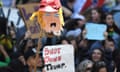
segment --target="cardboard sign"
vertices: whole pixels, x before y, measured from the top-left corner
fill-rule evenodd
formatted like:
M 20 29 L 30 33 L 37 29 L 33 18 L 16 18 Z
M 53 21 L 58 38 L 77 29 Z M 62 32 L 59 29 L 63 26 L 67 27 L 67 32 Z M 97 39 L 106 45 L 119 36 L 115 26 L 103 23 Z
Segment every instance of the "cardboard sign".
M 45 64 L 45 72 L 75 72 L 75 71 L 74 67 L 75 69 L 74 64 L 74 49 L 72 45 L 56 45 L 54 46 L 45 46 L 43 51 L 43 55 Z
M 14 24 L 16 28 L 20 28 L 24 27 L 25 23 L 24 25 L 24 22 L 22 18 L 19 14 L 19 9 L 15 8 L 2 7 L 2 10 L 5 17 L 8 18 L 8 21 L 13 21 Z
M 31 31 L 32 35 L 31 37 L 34 38 L 39 38 L 40 36 L 40 28 L 38 23 L 35 23 L 38 21 L 34 20 L 33 22 L 29 20 L 29 19 L 33 12 L 37 11 L 39 7 L 39 4 L 37 3 L 38 4 L 34 3 L 36 4 L 31 4 L 19 5 L 18 7 L 20 10 L 26 25 L 27 29 Z
M 104 40 L 105 38 L 104 34 L 107 28 L 107 26 L 103 24 L 97 24 L 91 23 L 87 23 L 85 27 L 86 31 L 87 31 L 86 38 L 90 40 Z

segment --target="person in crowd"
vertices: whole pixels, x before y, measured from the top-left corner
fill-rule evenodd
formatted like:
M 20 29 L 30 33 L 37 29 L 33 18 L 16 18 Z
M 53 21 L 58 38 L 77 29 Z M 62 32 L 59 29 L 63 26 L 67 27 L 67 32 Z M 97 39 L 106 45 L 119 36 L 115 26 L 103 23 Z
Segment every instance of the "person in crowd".
M 92 8 L 90 9 L 90 13 L 89 17 L 86 17 L 87 21 L 86 20 L 87 24 L 85 24 L 85 25 L 93 23 L 93 24 L 97 24 L 100 25 L 98 24 L 105 25 L 103 22 L 104 13 L 103 12 L 101 8 Z M 100 46 L 100 44 L 98 44 L 102 41 L 98 40 L 89 40 L 89 46 L 91 49 L 92 45 Z M 87 33 L 87 31 L 84 27 L 84 31 L 83 29 L 82 34 L 84 37 L 84 39 Z M 107 39 L 108 34 L 107 33 L 105 30 L 104 34 L 104 38 Z M 87 19 L 88 18 L 90 19 Z
M 59 38 L 55 36 L 52 35 L 54 34 L 48 34 L 48 36 L 42 38 L 42 42 L 43 46 L 48 45 L 54 45 L 58 42 L 57 41 Z
M 83 40 L 79 41 L 77 45 L 78 45 L 78 53 L 79 63 L 84 60 L 88 58 L 89 56 L 89 52 L 88 54 L 89 50 L 89 43 L 87 39 L 81 39 Z
M 4 34 L 2 34 L 0 40 L 0 44 L 4 46 L 6 51 L 7 51 L 9 55 L 10 54 L 14 51 L 13 50 L 12 40 L 9 38 L 10 37 Z
M 19 57 L 15 59 L 13 59 L 9 64 L 7 68 L 6 66 L 4 70 L 3 68 L 3 72 L 6 70 L 12 72 L 24 72 L 24 68 L 25 68 L 23 63 L 19 58 Z M 2 72 L 1 70 L 0 72 Z
M 79 51 L 78 53 L 78 48 L 76 38 L 72 35 L 70 36 L 61 38 L 59 42 L 56 44 L 69 44 L 73 45 L 74 51 L 74 57 L 75 63 L 75 67 L 78 65 L 79 61 L 78 55 Z
M 108 36 L 112 37 L 115 42 L 117 48 L 118 42 L 118 41 L 120 38 L 120 30 L 115 23 L 113 17 L 112 13 L 107 13 L 105 16 L 104 21 L 105 19 L 105 24 L 107 24 L 107 28 Z
M 75 37 L 71 35 L 72 36 L 68 36 L 67 38 L 73 46 L 74 48 L 75 53 L 76 52 L 78 48 L 77 46 L 76 37 Z
M 44 61 L 42 55 L 41 57 L 41 52 L 39 55 L 36 61 L 36 50 L 37 49 L 33 48 L 28 50 L 24 53 L 24 59 L 25 57 L 26 64 L 23 63 L 21 58 L 19 57 L 13 60 L 9 63 L 7 67 L 4 67 L 0 68 L 0 72 L 34 72 L 34 70 L 35 64 L 37 69 L 36 71 L 39 72 L 46 72 L 43 70 L 44 66 Z
M 91 72 L 93 64 L 94 63 L 90 60 L 83 60 L 79 65 L 76 72 Z
M 24 72 L 24 67 L 25 69 L 24 65 L 25 65 L 22 60 L 22 59 L 23 58 L 18 56 L 20 55 L 16 56 L 17 57 L 13 59 L 12 57 L 11 60 L 9 64 L 7 65 L 9 66 L 1 67 L 0 68 L 0 72 Z
M 78 25 L 79 25 L 78 22 L 79 21 L 75 19 L 71 19 L 67 21 L 64 27 L 64 31 L 63 36 L 67 37 L 72 35 L 73 36 L 76 38 L 81 34 L 81 30 Z
M 97 61 L 99 62 L 94 63 L 92 69 L 92 71 L 90 72 L 108 72 L 107 65 L 106 66 L 105 62 L 101 61 Z
M 103 20 L 104 13 L 101 8 L 92 8 L 90 11 L 90 16 L 88 22 L 96 23 L 100 24 L 98 23 L 103 23 L 102 18 Z
M 78 24 L 78 29 L 79 27 L 82 31 L 83 30 L 86 22 L 86 20 L 85 16 L 82 15 L 78 13 L 73 13 L 71 17 L 71 19 L 75 19 L 76 20 Z
M 104 19 L 106 24 L 107 24 L 108 28 L 107 30 L 109 35 L 112 36 L 114 32 L 118 34 L 120 34 L 120 30 L 115 23 L 113 18 L 113 14 L 112 13 L 108 13 L 106 14 Z
M 91 53 L 90 60 L 92 60 L 94 62 L 102 61 L 106 61 L 105 58 L 104 52 L 103 49 L 99 48 L 94 48 L 96 49 L 93 49 Z
M 8 25 L 8 35 L 10 39 L 12 44 L 12 49 L 13 47 L 12 51 L 13 53 L 17 51 L 16 46 L 17 39 L 16 32 L 16 27 L 15 27 L 13 22 L 11 20 L 10 25 L 9 27 Z
M 106 50 L 112 52 L 116 49 L 114 40 L 110 37 L 108 37 L 108 39 L 103 41 L 103 43 L 102 41 L 103 46 L 105 52 Z
M 76 38 L 75 37 L 71 35 L 71 36 L 66 37 L 66 43 L 71 44 L 73 45 L 75 53 L 77 50 L 77 45 Z M 63 43 L 65 43 L 64 41 Z M 61 42 L 62 42 L 62 41 L 61 40 Z
M 76 38 L 75 37 L 71 35 L 71 36 L 66 37 L 62 37 L 57 44 L 72 44 L 74 48 L 75 53 L 76 52 L 78 48 Z
M 103 49 L 105 53 L 106 62 L 107 68 L 108 66 L 108 71 L 111 72 L 113 72 L 114 68 L 114 65 L 112 57 L 112 52 L 116 49 L 114 40 L 113 40 L 110 36 L 107 40 L 103 41 Z
M 9 56 L 5 50 L 3 45 L 0 45 L 0 59 L 2 55 L 3 55 L 5 61 L 2 61 L 0 60 L 0 67 L 7 67 L 11 60 Z
M 63 7 L 63 11 L 64 19 L 65 21 L 69 20 L 71 15 L 72 15 L 73 11 L 73 5 L 75 1 L 76 0 L 66 0 L 66 4 L 63 4 L 62 9 Z M 62 2 L 62 1 L 61 0 L 61 2 Z
M 27 50 L 37 46 L 35 44 L 35 43 L 33 39 L 32 40 L 30 36 L 31 36 L 30 30 L 29 32 L 28 30 L 25 34 L 24 36 L 23 34 L 23 38 L 22 36 L 20 40 L 16 42 L 16 46 L 17 50 L 12 56 L 12 58 L 16 58 L 17 57 L 21 60 L 24 65 L 26 65 L 25 58 L 24 59 L 24 54 Z
M 11 54 L 13 50 L 12 40 L 11 39 L 9 35 L 8 36 L 8 31 L 9 31 L 7 27 L 8 27 L 8 19 L 4 17 L 0 17 L 0 44 L 4 46 L 6 51 L 7 51 L 8 54 Z
M 71 44 L 71 42 L 65 37 L 61 37 L 61 38 L 57 44 Z
M 15 25 L 13 21 L 11 21 L 10 24 L 10 26 L 8 26 L 8 34 L 13 41 L 16 40 L 16 29 Z M 14 44 L 14 43 L 13 42 L 13 44 Z
M 68 30 L 67 31 L 76 29 L 78 27 L 77 22 L 73 19 L 69 19 L 65 24 L 64 29 Z
M 118 48 L 119 49 L 115 49 L 112 54 L 113 60 L 115 64 L 115 67 L 114 72 L 120 72 L 120 49 Z
M 33 39 L 31 39 L 30 35 L 31 37 L 31 35 L 30 31 L 27 31 L 23 37 L 22 39 L 19 39 L 21 40 L 17 43 L 18 45 L 17 46 L 18 52 L 19 52 L 23 54 L 30 48 L 34 47 L 35 45 L 35 43 Z
M 38 52 L 39 54 L 38 58 L 36 60 L 36 51 L 37 53 L 36 48 L 32 48 L 28 50 L 27 50 L 24 55 L 26 61 L 26 65 L 25 70 L 24 72 L 33 72 L 34 70 L 35 64 L 37 68 L 37 71 L 42 72 L 44 72 L 43 67 L 44 69 L 44 62 L 43 58 L 40 53 L 41 52 Z

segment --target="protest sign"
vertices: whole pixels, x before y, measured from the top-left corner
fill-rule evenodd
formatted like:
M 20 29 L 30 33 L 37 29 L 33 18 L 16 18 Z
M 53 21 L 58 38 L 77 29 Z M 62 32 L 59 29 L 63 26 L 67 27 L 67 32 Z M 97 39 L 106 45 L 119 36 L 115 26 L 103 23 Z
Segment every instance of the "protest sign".
M 33 12 L 37 11 L 39 7 L 39 4 L 37 3 L 33 3 L 35 4 L 31 4 L 19 5 L 18 8 L 19 8 L 21 13 L 26 25 L 27 29 L 30 30 L 30 31 L 32 34 L 31 38 L 39 38 L 40 36 L 40 28 L 38 23 L 37 20 L 31 21 L 29 19 Z
M 25 26 L 23 25 L 25 25 L 23 20 L 21 16 L 19 14 L 19 9 L 15 8 L 2 7 L 2 11 L 3 11 L 5 17 L 9 19 L 8 20 L 10 23 L 12 21 L 14 24 L 16 28 L 21 28 Z
M 91 23 L 87 23 L 85 27 L 87 33 L 85 37 L 90 40 L 104 40 L 105 38 L 104 34 L 107 28 L 107 26 L 103 24 L 99 24 Z
M 74 67 L 74 49 L 72 45 L 56 45 L 54 46 L 45 46 L 43 51 L 43 55 L 45 64 L 45 71 L 48 72 L 75 72 Z

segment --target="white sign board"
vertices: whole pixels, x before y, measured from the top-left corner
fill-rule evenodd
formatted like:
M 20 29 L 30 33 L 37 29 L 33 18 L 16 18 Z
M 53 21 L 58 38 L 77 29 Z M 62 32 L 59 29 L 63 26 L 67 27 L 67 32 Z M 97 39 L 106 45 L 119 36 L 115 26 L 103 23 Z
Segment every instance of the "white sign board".
M 75 69 L 74 64 L 74 49 L 72 45 L 56 45 L 54 46 L 45 46 L 43 51 L 43 55 L 45 64 L 45 72 L 75 72 L 75 71 L 74 67 Z

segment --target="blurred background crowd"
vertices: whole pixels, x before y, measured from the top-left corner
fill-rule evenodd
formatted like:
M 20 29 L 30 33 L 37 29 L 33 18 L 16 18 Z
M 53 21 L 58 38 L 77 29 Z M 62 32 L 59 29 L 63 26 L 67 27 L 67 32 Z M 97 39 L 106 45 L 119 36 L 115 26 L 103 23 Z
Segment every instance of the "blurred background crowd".
M 40 52 L 40 57 L 37 63 L 38 71 L 39 72 L 44 72 L 43 67 L 44 67 L 44 63 L 42 55 L 42 51 L 44 46 L 48 45 L 67 44 L 72 44 L 74 47 L 74 56 L 75 68 L 75 72 L 120 72 L 120 22 L 117 22 L 117 20 L 120 21 L 120 0 L 103 0 L 102 4 L 98 5 L 97 6 L 97 1 L 102 1 L 102 0 L 60 0 L 62 5 L 63 10 L 63 14 L 65 23 L 64 30 L 62 31 L 62 35 L 59 37 L 56 36 L 52 37 L 43 37 L 42 40 L 42 44 Z M 8 26 L 8 19 L 1 16 L 0 19 L 0 72 L 33 72 L 34 66 L 36 62 L 34 48 L 38 47 L 37 46 L 37 40 L 30 37 L 31 35 L 30 31 L 24 30 L 22 35 L 16 35 L 19 33 L 13 22 L 10 22 L 10 26 Z M 85 28 L 86 23 L 89 23 L 87 22 L 100 24 L 104 24 L 108 27 L 105 33 L 104 32 L 105 40 L 90 40 L 85 37 L 85 36 L 87 32 Z M 11 7 L 15 8 L 17 5 L 22 4 L 34 3 L 38 3 L 41 1 L 39 0 L 0 0 L 0 2 L 1 6 L 6 7 Z M 80 6 L 84 1 L 88 1 L 88 7 L 84 9 Z M 89 1 L 93 1 L 91 5 L 89 5 Z M 118 18 L 116 18 L 116 14 Z

